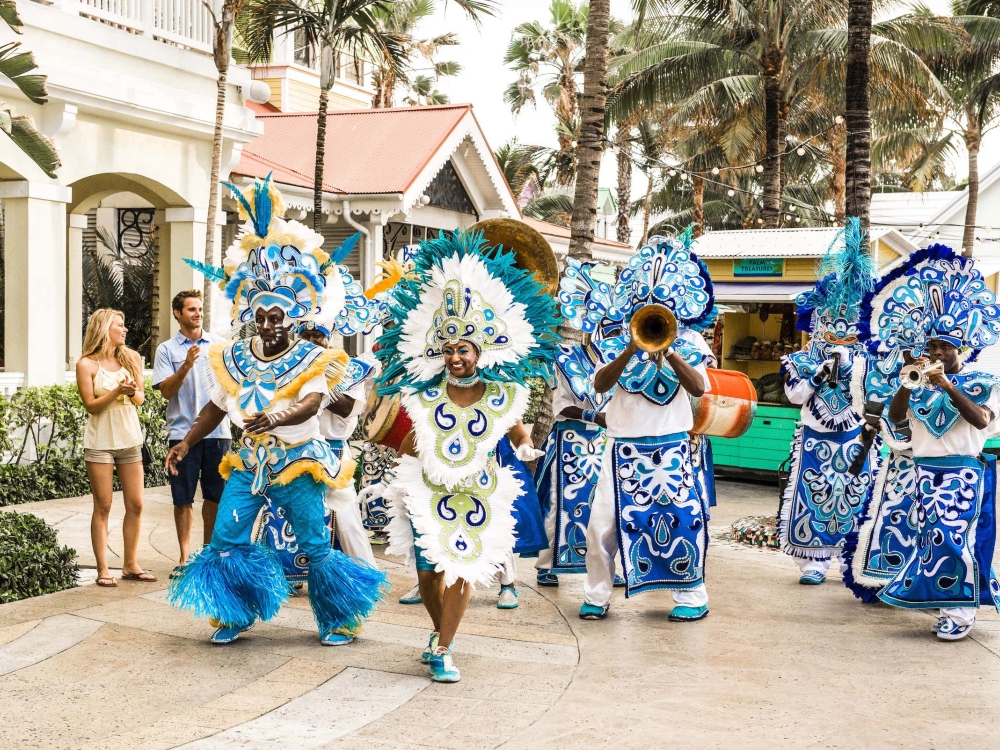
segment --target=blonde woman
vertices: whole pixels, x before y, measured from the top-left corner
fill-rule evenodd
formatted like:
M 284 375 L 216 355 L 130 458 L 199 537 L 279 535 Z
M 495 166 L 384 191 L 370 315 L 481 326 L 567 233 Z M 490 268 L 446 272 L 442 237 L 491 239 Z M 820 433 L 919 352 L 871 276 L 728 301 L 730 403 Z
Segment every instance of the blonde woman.
M 106 308 L 94 311 L 88 323 L 81 358 L 76 367 L 77 384 L 84 405 L 90 415 L 84 437 L 85 460 L 94 500 L 91 533 L 98 574 L 97 585 L 104 587 L 118 586 L 107 565 L 108 520 L 112 502 L 114 472 L 116 468 L 123 491 L 126 512 L 123 523 L 124 549 L 123 580 L 156 581 L 156 577 L 143 571 L 136 559 L 138 541 L 140 533 L 144 477 L 141 450 L 143 437 L 136 407 L 144 402 L 141 358 L 137 353 L 125 345 L 127 330 L 122 312 Z

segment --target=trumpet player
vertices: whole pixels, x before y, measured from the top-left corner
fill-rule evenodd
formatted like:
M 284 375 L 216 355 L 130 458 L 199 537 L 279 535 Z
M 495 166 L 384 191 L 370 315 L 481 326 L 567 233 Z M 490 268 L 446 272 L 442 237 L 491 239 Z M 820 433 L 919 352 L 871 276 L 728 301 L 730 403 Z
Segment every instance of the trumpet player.
M 878 445 L 872 444 L 857 476 L 848 471 L 863 448 L 859 440 L 862 418 L 853 407 L 850 388 L 854 354 L 861 350 L 856 329 L 862 297 L 873 285 L 873 264 L 860 245 L 860 235 L 855 224 L 853 233 L 845 230 L 843 246 L 824 261 L 828 273 L 810 291 L 798 296 L 797 328 L 811 332 L 808 350 L 783 356 L 781 371 L 786 375 L 785 392 L 791 402 L 801 406 L 800 419 L 791 448 L 791 469 L 779 511 L 779 537 L 783 550 L 795 560 L 800 570 L 799 584 L 818 585 L 824 583 L 833 557 L 840 555 L 846 536 L 856 528 L 856 518 L 871 492 Z
M 698 621 L 708 615 L 708 596 L 704 581 L 704 565 L 707 541 L 705 500 L 695 487 L 687 432 L 694 426 L 689 394 L 700 397 L 709 387 L 704 354 L 677 337 L 677 327 L 696 325 L 710 316 L 714 301 L 708 271 L 680 241 L 656 236 L 632 260 L 614 288 L 612 307 L 625 313 L 622 335 L 602 342 L 605 365 L 595 372 L 594 390 L 603 395 L 615 389 L 605 409 L 606 443 L 587 527 L 585 601 L 580 610 L 582 620 L 600 620 L 607 616 L 613 588 L 616 554 L 622 559 L 626 598 L 648 590 L 671 589 L 675 603 L 669 617 L 674 622 Z M 623 320 L 608 318 L 598 322 L 598 330 L 611 330 Z

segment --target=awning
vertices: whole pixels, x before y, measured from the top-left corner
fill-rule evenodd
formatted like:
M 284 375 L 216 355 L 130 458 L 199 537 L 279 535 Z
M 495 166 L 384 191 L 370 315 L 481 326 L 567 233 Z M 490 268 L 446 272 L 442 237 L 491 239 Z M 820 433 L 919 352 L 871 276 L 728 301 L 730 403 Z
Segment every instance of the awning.
M 768 302 L 790 302 L 800 293 L 812 288 L 813 284 L 806 282 L 750 282 L 720 281 L 713 283 L 715 297 L 717 302 L 723 303 Z

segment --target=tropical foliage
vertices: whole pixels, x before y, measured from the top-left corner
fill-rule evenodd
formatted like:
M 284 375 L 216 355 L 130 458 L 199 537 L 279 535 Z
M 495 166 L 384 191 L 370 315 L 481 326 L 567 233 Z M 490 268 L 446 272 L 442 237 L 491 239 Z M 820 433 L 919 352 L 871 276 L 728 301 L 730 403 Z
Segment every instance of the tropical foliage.
M 61 163 L 54 143 L 39 131 L 30 116 L 16 114 L 10 105 L 0 99 L 0 128 L 47 176 L 54 178 Z M 21 42 L 13 41 L 0 46 L 0 73 L 12 82 L 25 97 L 35 104 L 46 104 L 48 96 L 45 76 L 32 72 L 39 69 L 31 52 L 22 49 Z M 0 17 L 13 32 L 21 35 L 23 23 L 18 15 L 15 0 L 5 0 L 0 7 Z
M 70 548 L 59 544 L 56 531 L 42 519 L 30 514 L 0 513 L 0 604 L 7 603 L 71 588 L 76 585 L 79 568 L 75 561 L 76 551 Z

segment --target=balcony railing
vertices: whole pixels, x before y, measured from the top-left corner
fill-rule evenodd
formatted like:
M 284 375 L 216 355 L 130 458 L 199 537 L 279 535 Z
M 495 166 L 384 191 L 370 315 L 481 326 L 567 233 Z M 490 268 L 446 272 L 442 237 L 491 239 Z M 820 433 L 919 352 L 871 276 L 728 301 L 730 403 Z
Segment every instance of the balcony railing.
M 131 33 L 148 37 L 170 44 L 187 48 L 205 54 L 212 54 L 213 30 L 211 15 L 202 0 L 56 0 L 52 4 L 61 6 L 64 11 L 81 15 L 116 27 Z

